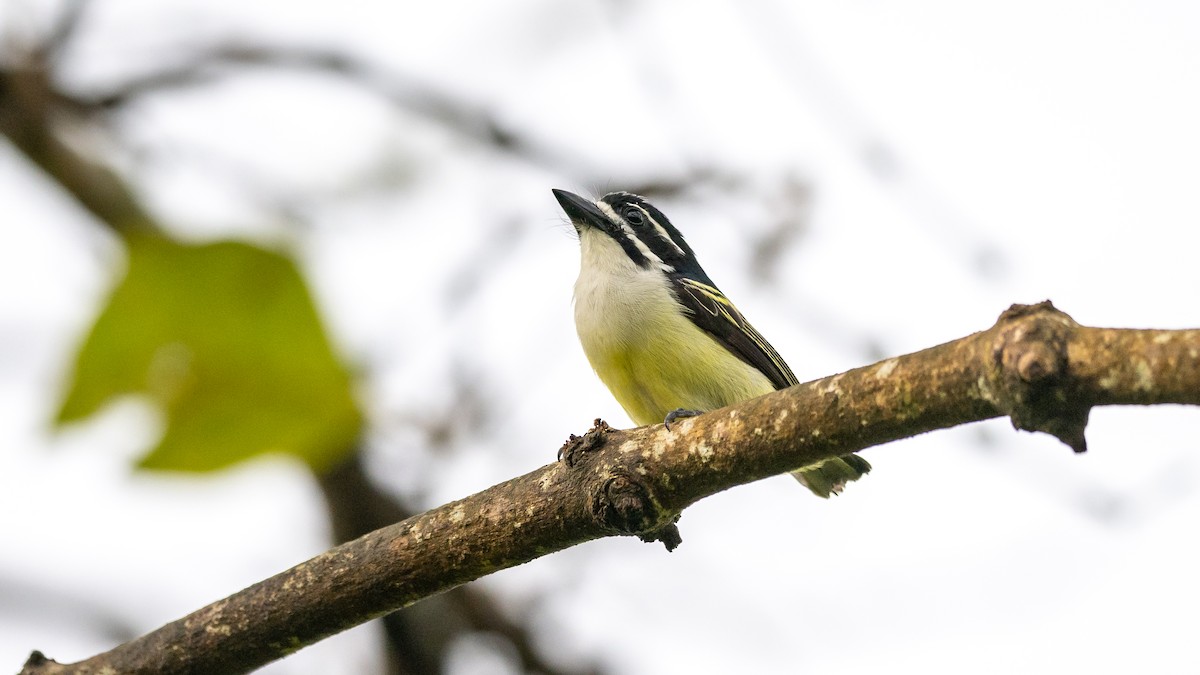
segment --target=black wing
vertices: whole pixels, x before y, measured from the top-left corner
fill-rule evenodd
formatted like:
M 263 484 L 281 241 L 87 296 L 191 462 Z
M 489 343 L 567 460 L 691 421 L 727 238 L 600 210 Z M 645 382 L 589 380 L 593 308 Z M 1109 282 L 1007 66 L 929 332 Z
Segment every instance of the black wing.
M 753 327 L 729 300 L 714 286 L 683 277 L 674 277 L 672 281 L 677 296 L 682 305 L 689 310 L 689 318 L 699 327 L 714 337 L 716 341 L 747 363 L 761 371 L 777 389 L 785 388 L 799 383 L 788 366 L 771 345 Z

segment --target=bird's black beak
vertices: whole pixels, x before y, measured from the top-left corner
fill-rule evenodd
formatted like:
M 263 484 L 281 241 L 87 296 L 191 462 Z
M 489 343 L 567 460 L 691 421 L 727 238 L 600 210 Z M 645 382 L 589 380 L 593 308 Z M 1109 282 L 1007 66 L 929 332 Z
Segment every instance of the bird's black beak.
M 553 188 L 552 192 L 576 229 L 580 230 L 585 227 L 593 227 L 605 231 L 609 225 L 608 219 L 597 207 L 593 202 L 567 191 Z

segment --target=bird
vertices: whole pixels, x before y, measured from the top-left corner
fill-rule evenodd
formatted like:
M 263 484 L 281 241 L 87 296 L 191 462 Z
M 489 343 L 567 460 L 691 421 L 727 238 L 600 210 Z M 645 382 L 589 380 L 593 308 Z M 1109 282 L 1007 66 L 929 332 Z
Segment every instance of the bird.
M 612 192 L 594 201 L 561 189 L 551 190 L 579 237 L 581 257 L 580 272 L 574 288 L 574 317 L 580 342 L 591 366 L 635 424 L 641 426 L 672 421 L 754 398 L 799 383 L 786 362 L 710 279 L 681 233 L 660 210 L 641 197 L 628 192 Z M 824 498 L 840 493 L 845 485 L 870 471 L 871 465 L 856 454 L 848 454 L 799 469 L 792 474 L 813 493 Z

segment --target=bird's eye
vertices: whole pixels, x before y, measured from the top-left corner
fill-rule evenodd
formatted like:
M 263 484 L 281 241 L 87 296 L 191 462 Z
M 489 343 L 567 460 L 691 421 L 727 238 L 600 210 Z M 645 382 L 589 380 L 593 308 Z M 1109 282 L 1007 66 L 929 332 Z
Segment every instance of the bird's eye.
M 630 206 L 624 210 L 623 215 L 627 222 L 635 226 L 642 226 L 645 222 L 644 217 L 641 211 L 634 207 Z

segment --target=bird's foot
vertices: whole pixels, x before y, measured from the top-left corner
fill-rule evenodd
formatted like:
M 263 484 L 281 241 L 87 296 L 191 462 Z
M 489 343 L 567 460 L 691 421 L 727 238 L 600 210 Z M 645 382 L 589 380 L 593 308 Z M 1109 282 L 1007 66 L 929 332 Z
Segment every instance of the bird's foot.
M 682 418 L 698 416 L 706 411 L 679 408 L 672 411 L 667 414 L 664 420 L 664 424 L 668 431 L 670 430 L 670 424 L 676 420 Z
M 603 446 L 605 437 L 611 430 L 608 424 L 597 417 L 594 421 L 593 427 L 582 436 L 572 434 L 560 448 L 558 452 L 558 459 L 566 463 L 568 467 L 574 466 L 584 454 L 598 450 Z

